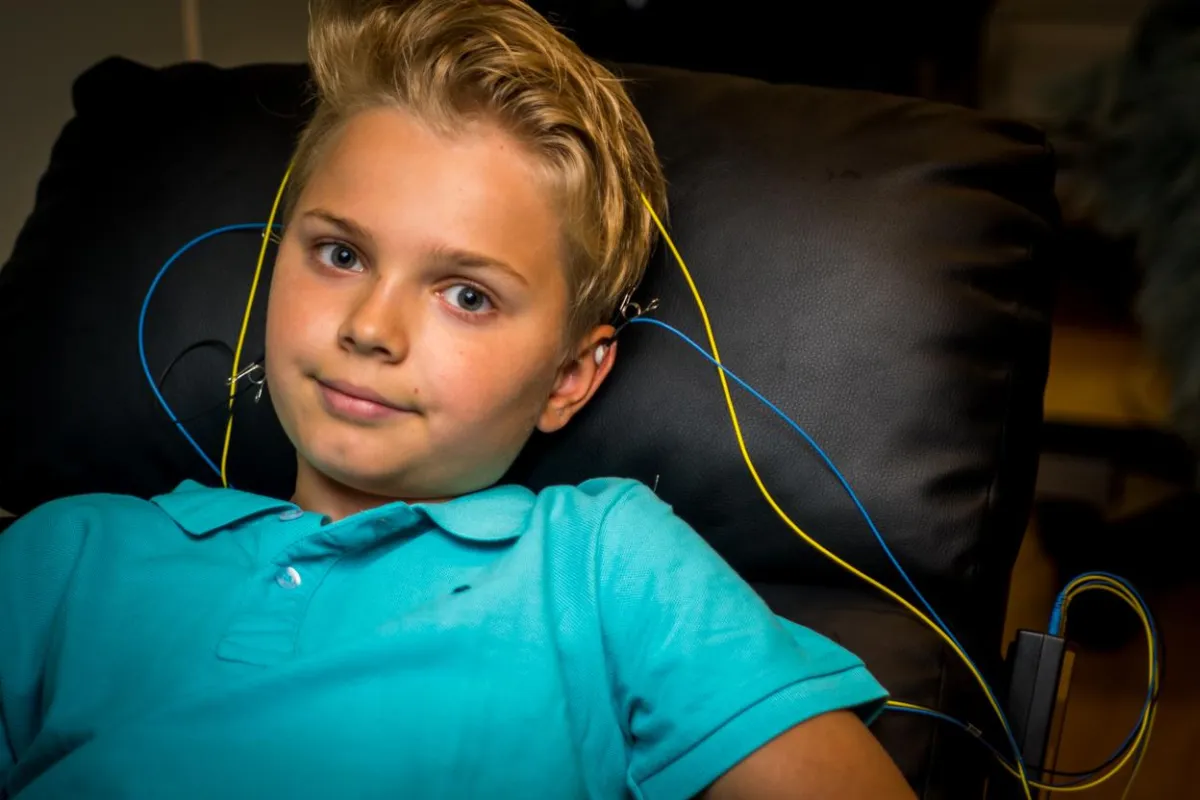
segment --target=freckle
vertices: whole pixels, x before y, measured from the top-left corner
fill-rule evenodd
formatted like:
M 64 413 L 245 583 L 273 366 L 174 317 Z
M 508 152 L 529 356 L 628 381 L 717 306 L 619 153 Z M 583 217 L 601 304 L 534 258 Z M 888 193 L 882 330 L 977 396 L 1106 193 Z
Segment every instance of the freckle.
M 419 395 L 419 388 L 414 387 L 413 394 L 414 392 L 414 396 Z

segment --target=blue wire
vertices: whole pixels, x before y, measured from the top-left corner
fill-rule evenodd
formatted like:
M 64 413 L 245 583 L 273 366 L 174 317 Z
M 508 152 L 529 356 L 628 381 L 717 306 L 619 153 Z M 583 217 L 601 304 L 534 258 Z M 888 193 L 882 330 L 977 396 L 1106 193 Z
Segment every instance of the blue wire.
M 906 713 L 929 717 L 953 725 L 973 737 L 990 752 L 1000 762 L 1012 766 L 1007 757 L 1002 751 L 982 736 L 979 730 L 947 714 L 931 709 L 920 709 L 889 705 L 885 709 L 890 712 L 897 712 Z M 1055 788 L 1068 788 L 1088 782 L 1103 770 L 1096 770 L 1076 777 L 1070 781 L 1054 784 Z M 1133 736 L 1131 735 L 1109 758 L 1106 763 L 1110 763 L 1116 760 L 1124 750 Z M 1144 748 L 1145 742 L 1138 749 Z
M 1158 662 L 1158 648 L 1159 636 L 1155 621 L 1147 603 L 1137 590 L 1125 578 L 1106 572 L 1089 572 L 1078 575 L 1066 584 L 1068 586 L 1083 578 L 1102 577 L 1115 581 L 1130 592 L 1141 606 L 1151 632 L 1153 641 L 1152 654 L 1152 668 L 1157 674 Z M 1154 686 L 1149 686 L 1138 722 L 1116 749 L 1110 761 L 1125 750 L 1136 736 L 1140 726 L 1140 721 L 1148 712 L 1154 701 Z M 1060 635 L 1067 592 L 1065 587 L 1057 596 L 1047 628 L 1052 635 Z M 1093 581 L 1084 581 L 1076 590 L 1092 585 Z M 1094 585 L 1106 585 L 1097 581 Z
M 920 709 L 897 706 L 887 706 L 888 711 L 914 714 L 933 718 L 951 724 L 967 733 L 977 740 L 984 746 L 999 760 L 1003 763 L 1009 763 L 1006 755 L 990 742 L 985 739 L 977 729 L 955 718 L 941 712 L 931 709 Z
M 677 329 L 660 320 L 643 316 L 632 318 L 630 322 L 658 326 L 674 334 L 697 351 L 713 365 L 719 368 L 732 380 L 771 410 L 800 435 L 825 464 L 839 482 L 858 510 L 890 562 L 931 617 L 961 650 L 965 650 L 932 606 L 914 584 L 887 544 L 872 518 L 848 481 L 826 453 L 805 430 L 772 402 L 726 367 L 718 362 L 706 349 Z
M 896 570 L 933 619 L 959 648 L 965 658 L 970 659 L 965 650 L 931 605 L 916 587 L 891 550 L 868 512 L 847 480 L 828 455 L 806 431 L 777 406 L 724 365 L 718 362 L 706 349 L 679 330 L 661 320 L 642 316 L 633 318 L 629 322 L 657 326 L 677 336 L 725 374 L 730 379 L 773 412 L 802 437 L 837 479 L 860 513 L 885 554 Z M 1088 574 L 1113 578 L 1130 590 L 1142 605 L 1149 619 L 1154 643 L 1157 648 L 1158 634 L 1145 601 L 1128 582 L 1117 576 L 1098 572 Z M 951 723 L 973 735 L 974 729 L 962 722 L 947 715 L 936 712 L 888 707 L 892 710 L 926 714 Z M 1149 689 L 1139 722 L 1116 752 L 1121 753 L 1134 738 L 1144 716 L 1153 700 L 1153 689 Z M 1020 749 L 1006 717 L 1001 714 L 1000 721 L 1014 753 L 1020 758 Z M 1056 621 L 1061 617 L 1061 607 L 1066 595 L 1061 592 L 1051 621 L 1051 633 L 1057 635 Z M 1001 755 L 995 747 L 981 737 L 976 737 L 996 754 Z M 1083 783 L 1092 776 L 1087 776 L 1076 783 Z
M 149 367 L 145 349 L 145 323 L 150 302 L 162 279 L 179 258 L 193 247 L 215 236 L 234 231 L 253 230 L 265 231 L 267 227 L 266 223 L 244 223 L 223 226 L 199 235 L 177 250 L 163 265 L 151 283 L 144 298 L 139 316 L 137 337 L 140 362 L 149 385 L 156 398 L 172 422 L 204 462 L 219 477 L 221 473 L 219 468 L 194 439 L 179 420 L 162 394 L 155 382 Z
M 1130 592 L 1147 613 L 1148 620 L 1157 640 L 1157 632 L 1153 618 L 1149 613 L 1149 605 L 1139 593 L 1126 579 L 1110 573 L 1099 571 L 1094 571 L 1078 575 L 1066 584 L 1069 585 L 1082 578 L 1095 577 L 1107 578 L 1118 583 Z M 1049 622 L 1049 629 L 1052 634 L 1058 635 L 1062 622 L 1062 614 L 1066 599 L 1067 590 L 1065 587 L 1057 596 Z

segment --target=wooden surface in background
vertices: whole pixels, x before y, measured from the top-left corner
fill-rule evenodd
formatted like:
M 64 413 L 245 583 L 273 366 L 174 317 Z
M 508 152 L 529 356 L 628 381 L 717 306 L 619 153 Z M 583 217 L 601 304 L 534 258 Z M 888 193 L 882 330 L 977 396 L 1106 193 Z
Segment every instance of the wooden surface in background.
M 1134 329 L 1083 325 L 1076 323 L 1056 323 L 1052 334 L 1050 371 L 1044 399 L 1046 420 L 1054 422 L 1072 422 L 1120 427 L 1162 425 L 1167 418 L 1169 407 L 1168 380 Z

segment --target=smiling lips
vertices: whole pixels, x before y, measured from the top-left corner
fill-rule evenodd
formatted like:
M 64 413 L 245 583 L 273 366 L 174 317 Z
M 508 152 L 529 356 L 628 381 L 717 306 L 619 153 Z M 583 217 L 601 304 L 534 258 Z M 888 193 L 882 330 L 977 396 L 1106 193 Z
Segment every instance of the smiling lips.
M 412 409 L 393 404 L 373 390 L 344 382 L 317 380 L 324 406 L 331 414 L 354 421 L 379 421 L 414 412 Z

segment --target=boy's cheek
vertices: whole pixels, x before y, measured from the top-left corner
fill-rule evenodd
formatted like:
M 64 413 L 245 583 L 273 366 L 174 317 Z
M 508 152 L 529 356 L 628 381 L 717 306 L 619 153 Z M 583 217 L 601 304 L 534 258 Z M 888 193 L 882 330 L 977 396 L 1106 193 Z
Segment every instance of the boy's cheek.
M 335 298 L 325 296 L 293 281 L 287 279 L 273 285 L 268 304 L 266 332 L 268 351 L 275 355 L 287 355 L 322 341 L 336 342 L 340 321 Z

